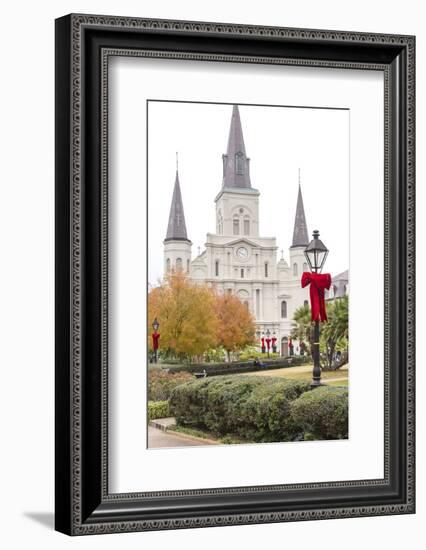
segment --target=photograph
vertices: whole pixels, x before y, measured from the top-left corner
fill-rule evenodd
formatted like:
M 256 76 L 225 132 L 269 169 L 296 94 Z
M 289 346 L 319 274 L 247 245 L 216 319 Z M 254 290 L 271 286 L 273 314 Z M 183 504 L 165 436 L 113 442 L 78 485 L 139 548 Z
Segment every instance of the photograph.
M 147 361 L 140 367 L 147 370 L 147 449 L 192 446 L 277 443 L 349 439 L 348 418 L 349 390 L 349 289 L 350 109 L 315 106 L 233 104 L 179 101 L 147 100 Z

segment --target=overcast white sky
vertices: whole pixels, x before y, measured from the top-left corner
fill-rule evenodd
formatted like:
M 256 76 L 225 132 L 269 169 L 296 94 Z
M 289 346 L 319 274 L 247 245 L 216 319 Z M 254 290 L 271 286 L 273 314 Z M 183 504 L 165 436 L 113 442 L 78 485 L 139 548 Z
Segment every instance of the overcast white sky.
M 330 251 L 324 271 L 336 274 L 349 267 L 349 111 L 324 109 L 239 105 L 247 154 L 251 159 L 251 182 L 260 192 L 260 236 L 276 236 L 278 248 L 284 249 L 284 256 L 288 261 L 288 249 L 291 244 L 298 188 L 298 169 L 301 168 L 301 183 L 309 234 L 319 228 L 322 239 Z M 150 101 L 148 105 L 148 183 L 149 193 L 148 212 L 149 282 L 154 283 L 163 276 L 163 242 L 166 232 L 175 176 L 175 152 L 179 151 L 179 172 L 188 236 L 193 243 L 192 253 L 195 257 L 199 246 L 203 251 L 206 232 L 215 232 L 215 214 L 214 199 L 222 185 L 222 154 L 226 152 L 232 105 Z

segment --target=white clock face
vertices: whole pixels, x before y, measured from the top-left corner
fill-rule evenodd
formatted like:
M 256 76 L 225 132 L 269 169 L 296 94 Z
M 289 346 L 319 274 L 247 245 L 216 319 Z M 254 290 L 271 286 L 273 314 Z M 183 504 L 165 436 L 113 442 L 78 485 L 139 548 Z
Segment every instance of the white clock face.
M 244 247 L 239 247 L 237 250 L 237 256 L 243 259 L 246 259 L 248 256 L 248 250 Z

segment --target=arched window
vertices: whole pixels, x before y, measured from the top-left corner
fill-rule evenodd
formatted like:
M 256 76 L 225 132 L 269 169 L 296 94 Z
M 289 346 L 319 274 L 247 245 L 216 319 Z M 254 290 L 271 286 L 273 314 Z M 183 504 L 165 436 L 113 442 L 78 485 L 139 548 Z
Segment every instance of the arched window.
M 346 297 L 347 293 L 347 285 L 344 285 L 344 294 Z
M 303 271 L 306 272 L 308 271 L 308 267 L 306 262 L 304 262 L 303 265 Z
M 235 168 L 236 174 L 240 175 L 244 175 L 244 154 L 240 151 L 236 153 L 235 158 Z
M 228 155 L 224 154 L 222 155 L 223 165 L 223 177 L 225 177 L 225 173 L 227 165 L 228 157 Z
M 171 268 L 171 262 L 170 258 L 167 258 L 166 263 L 166 268 L 167 272 L 169 272 Z
M 215 276 L 219 276 L 219 260 L 216 260 L 215 263 Z
M 182 268 L 182 258 L 177 258 L 176 261 L 176 270 L 181 270 Z
M 298 267 L 297 263 L 294 263 L 293 266 L 293 276 L 298 276 Z
M 337 297 L 338 291 L 338 289 L 336 285 L 333 285 L 333 297 Z
M 190 261 L 191 260 L 187 259 L 187 273 L 189 273 L 190 269 Z
M 250 233 L 250 219 L 247 217 L 245 217 L 244 220 L 244 235 L 249 235 Z
M 309 306 L 308 300 L 304 300 L 304 306 L 305 308 Z
M 283 318 L 287 318 L 287 303 L 286 301 L 282 301 L 281 304 L 281 317 Z
M 235 235 L 239 235 L 239 219 L 236 215 L 233 219 L 233 234 Z
M 244 270 L 245 269 L 241 268 L 240 273 L 241 278 L 244 278 Z
M 268 264 L 269 263 L 265 262 L 264 267 L 264 272 L 265 278 L 268 278 Z

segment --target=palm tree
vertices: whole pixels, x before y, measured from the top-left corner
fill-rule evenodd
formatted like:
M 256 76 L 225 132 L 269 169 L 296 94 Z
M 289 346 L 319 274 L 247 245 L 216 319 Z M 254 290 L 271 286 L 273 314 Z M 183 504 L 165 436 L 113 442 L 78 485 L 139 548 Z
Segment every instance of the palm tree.
M 311 337 L 312 327 L 311 314 L 309 306 L 305 305 L 296 309 L 293 316 L 293 328 L 290 336 L 294 339 L 299 340 L 300 343 L 308 343 L 309 345 L 308 353 L 311 354 Z
M 322 347 L 325 351 L 327 362 L 326 369 L 336 370 L 348 362 L 348 347 L 347 343 L 348 337 L 348 296 L 345 297 L 333 300 L 332 302 L 327 303 L 327 313 L 328 321 L 322 325 L 321 332 L 321 341 Z M 343 351 L 343 360 L 336 364 L 333 363 L 335 351 Z

